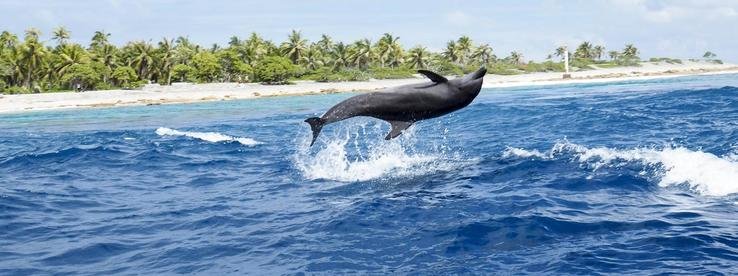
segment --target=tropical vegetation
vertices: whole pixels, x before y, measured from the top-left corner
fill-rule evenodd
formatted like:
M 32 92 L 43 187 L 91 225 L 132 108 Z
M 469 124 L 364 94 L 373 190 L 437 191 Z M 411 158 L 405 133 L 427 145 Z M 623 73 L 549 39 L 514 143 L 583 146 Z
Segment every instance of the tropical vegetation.
M 244 39 L 234 35 L 224 47 L 216 44 L 206 48 L 191 42 L 187 37 L 163 38 L 159 42 L 133 41 L 118 46 L 110 42 L 111 34 L 101 30 L 94 33 L 87 45 L 71 42 L 72 33 L 62 26 L 52 31 L 50 41 L 43 41 L 39 30 L 30 28 L 21 36 L 5 31 L 0 34 L 0 93 L 25 93 L 74 90 L 133 89 L 149 83 L 168 85 L 174 82 L 257 82 L 271 84 L 282 84 L 297 80 L 334 81 L 350 81 L 373 79 L 404 78 L 412 76 L 417 69 L 431 69 L 447 75 L 462 74 L 485 65 L 492 74 L 516 74 L 528 72 L 563 71 L 562 57 L 565 50 L 561 47 L 544 62 L 526 61 L 523 54 L 516 50 L 501 56 L 489 43 L 477 44 L 467 35 L 448 41 L 442 51 L 434 52 L 421 45 L 405 48 L 401 43 L 400 37 L 386 33 L 374 41 L 366 38 L 351 42 L 336 41 L 328 35 L 322 35 L 319 40 L 311 42 L 299 31 L 293 30 L 282 43 L 275 43 L 253 32 Z M 586 69 L 586 65 L 600 61 L 607 56 L 619 64 L 628 64 L 638 60 L 638 49 L 629 44 L 621 51 L 606 52 L 604 47 L 584 42 L 572 53 L 575 66 Z

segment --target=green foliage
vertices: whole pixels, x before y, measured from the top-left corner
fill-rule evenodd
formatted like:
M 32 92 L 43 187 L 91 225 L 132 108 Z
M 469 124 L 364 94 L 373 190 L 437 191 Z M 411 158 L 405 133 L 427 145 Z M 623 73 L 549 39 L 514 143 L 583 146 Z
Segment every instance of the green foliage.
M 117 86 L 126 89 L 130 89 L 135 88 L 133 84 L 137 79 L 136 73 L 134 69 L 130 67 L 126 66 L 122 66 L 115 69 L 111 76 Z
M 76 87 L 78 83 L 86 89 L 136 88 L 150 81 L 166 85 L 173 81 L 204 82 L 258 82 L 279 84 L 295 78 L 322 81 L 357 81 L 362 80 L 408 78 L 415 74 L 417 69 L 429 69 L 444 75 L 460 75 L 477 70 L 482 65 L 486 65 L 490 74 L 510 75 L 531 72 L 563 72 L 563 63 L 551 61 L 554 55 L 563 59 L 566 47 L 558 47 L 546 62 L 538 63 L 524 60 L 521 52 L 513 51 L 505 58 L 499 59 L 490 44 L 479 43 L 466 36 L 450 40 L 443 51 L 435 53 L 420 45 L 405 49 L 402 45 L 399 37 L 386 33 L 376 39 L 364 38 L 348 43 L 333 40 L 327 35 L 322 35 L 318 41 L 310 42 L 298 31 L 292 31 L 283 42 L 273 42 L 254 33 L 244 39 L 233 36 L 226 47 L 202 47 L 191 42 L 187 37 L 165 38 L 156 44 L 145 41 L 132 41 L 121 47 L 109 43 L 110 34 L 100 31 L 94 33 L 88 47 L 75 43 L 68 30 L 59 26 L 51 35 L 51 42 L 41 40 L 39 30 L 29 29 L 22 38 L 9 32 L 0 32 L 0 91 L 21 93 L 38 90 L 59 91 Z M 572 68 L 588 69 L 594 64 L 601 67 L 614 66 L 638 66 L 638 48 L 628 44 L 620 51 L 605 52 L 605 47 L 584 42 L 570 53 Z M 710 62 L 721 63 L 709 50 L 704 56 Z M 677 64 L 682 60 L 662 58 L 657 60 Z M 603 55 L 610 57 L 611 63 L 602 64 Z
M 188 65 L 184 64 L 178 64 L 173 67 L 172 71 L 172 75 L 176 80 L 181 82 L 190 81 L 194 81 L 195 79 L 195 69 L 192 67 Z
M 88 64 L 75 64 L 70 66 L 69 70 L 61 77 L 61 81 L 66 84 L 68 89 L 76 89 L 77 85 L 83 90 L 87 90 L 94 87 L 103 79 L 101 73 L 95 70 Z
M 111 84 L 103 82 L 99 82 L 94 86 L 94 90 L 110 90 L 115 88 L 111 85 Z
M 546 61 L 541 63 L 530 62 L 523 66 L 518 68 L 526 72 L 564 72 L 565 70 L 563 62 Z
M 253 68 L 248 64 L 246 63 L 240 62 L 235 64 L 234 69 L 232 73 L 232 77 L 233 76 L 235 81 L 242 82 L 247 82 L 251 79 L 254 72 Z
M 488 72 L 488 74 L 503 75 L 514 75 L 522 73 L 519 69 L 518 71 L 515 66 L 509 63 L 505 62 L 494 62 L 489 64 L 488 64 L 487 68 Z
M 609 63 L 605 63 L 597 64 L 597 67 L 602 68 L 611 68 L 618 67 L 619 65 L 613 62 L 607 62 Z
M 636 58 L 628 58 L 623 57 L 623 58 L 618 59 L 614 62 L 619 66 L 640 66 L 640 60 Z
M 270 56 L 263 59 L 256 67 L 254 71 L 254 76 L 256 81 L 268 84 L 284 84 L 291 77 L 295 74 L 297 68 L 292 64 L 290 60 L 286 58 L 277 56 Z
M 438 73 L 442 75 L 463 75 L 463 69 L 458 65 L 451 62 L 447 60 L 443 59 L 444 60 L 441 60 L 436 63 L 432 64 L 431 69 Z
M 17 86 L 9 86 L 11 87 L 6 87 L 3 92 L 7 94 L 24 94 L 31 93 L 31 92 L 27 87 Z
M 227 50 L 219 51 L 217 54 L 221 70 L 222 70 L 221 74 L 224 78 L 224 81 L 229 82 L 234 81 L 241 82 L 245 82 L 249 80 L 253 70 L 250 65 L 242 61 L 239 56 L 238 52 L 233 49 L 225 49 Z
M 570 68 L 571 68 L 576 71 L 577 70 L 586 70 L 595 69 L 590 65 L 595 64 L 593 60 L 576 58 L 570 62 Z
M 213 54 L 209 52 L 200 52 L 195 55 L 192 60 L 193 65 L 196 70 L 196 75 L 199 81 L 204 82 L 212 82 L 217 79 L 220 73 L 221 67 L 217 57 Z
M 303 76 L 303 79 L 310 80 L 314 80 L 320 82 L 329 82 L 334 80 L 338 78 L 333 76 L 334 73 L 332 69 L 327 67 L 322 67 L 315 70 L 311 73 Z
M 369 73 L 360 70 L 354 69 L 349 69 L 336 72 L 326 67 L 317 69 L 314 73 L 307 76 L 309 80 L 310 79 L 320 82 L 333 82 L 356 81 L 365 81 L 370 79 Z
M 682 60 L 679 59 L 675 59 L 663 57 L 661 58 L 651 58 L 650 57 L 649 62 L 665 62 L 671 64 L 682 64 Z

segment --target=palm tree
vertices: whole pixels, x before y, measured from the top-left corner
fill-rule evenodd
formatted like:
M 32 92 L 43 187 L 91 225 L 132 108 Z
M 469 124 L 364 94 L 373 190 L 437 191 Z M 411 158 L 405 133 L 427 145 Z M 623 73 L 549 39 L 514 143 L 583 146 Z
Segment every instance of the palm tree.
M 520 65 L 522 62 L 522 54 L 516 51 L 513 51 L 508 58 L 510 63 L 514 65 Z
M 591 42 L 585 41 L 578 46 L 574 54 L 575 57 L 581 59 L 592 59 L 593 55 L 592 53 L 593 51 Z
M 109 33 L 105 33 L 105 32 L 101 30 L 102 31 L 96 31 L 93 36 L 91 40 L 90 47 L 90 49 L 98 48 L 103 46 L 109 44 L 109 38 L 111 34 Z
M 335 44 L 331 53 L 332 58 L 331 62 L 333 66 L 333 70 L 338 70 L 346 67 L 349 63 L 349 54 L 346 45 L 340 42 Z
M 25 31 L 25 39 L 27 42 L 30 38 L 30 40 L 35 40 L 37 43 L 41 33 L 38 29 L 34 28 L 30 28 L 26 30 Z
M 608 54 L 611 60 L 614 61 L 619 57 L 620 53 L 617 51 L 612 50 L 614 51 L 609 51 Z
M 264 40 L 262 44 L 262 46 L 266 52 L 266 56 L 271 56 L 282 55 L 282 52 L 280 48 L 276 44 L 269 40 Z
M 175 51 L 173 45 L 173 41 L 163 38 L 158 45 L 158 52 L 157 65 L 159 73 L 166 79 L 166 83 L 167 85 L 171 84 L 171 72 L 174 65 L 174 59 Z
M 301 58 L 299 62 L 304 65 L 311 70 L 315 70 L 318 68 L 322 67 L 325 63 L 323 60 L 322 52 L 318 46 L 314 44 L 314 45 L 310 46 L 303 56 Z
M 137 72 L 138 75 L 141 80 L 148 80 L 151 74 L 155 64 L 154 49 L 151 44 L 144 41 L 139 41 L 137 42 L 132 42 L 130 45 L 133 54 L 133 58 L 130 62 L 129 66 L 133 67 Z
M 463 64 L 467 64 L 466 63 L 471 54 L 472 49 L 473 47 L 471 39 L 467 36 L 462 36 L 457 40 L 456 47 L 457 47 L 458 59 L 459 63 Z
M 457 45 L 455 41 L 451 40 L 452 41 L 448 41 L 445 49 L 442 53 L 443 56 L 448 60 L 452 62 L 458 62 L 460 59 L 459 54 L 460 56 Z
M 567 52 L 566 46 L 560 46 L 556 48 L 554 55 L 558 57 L 563 58 L 565 53 Z
M 191 43 L 188 38 L 180 36 L 175 41 L 174 51 L 173 58 L 173 64 L 182 64 L 189 65 L 193 56 L 199 52 L 199 47 Z
M 114 45 L 108 44 L 102 44 L 102 46 L 95 46 L 91 52 L 91 57 L 93 61 L 98 62 L 102 64 L 107 68 L 108 72 L 112 72 L 114 68 L 117 64 L 117 55 L 118 49 Z M 107 75 L 103 75 L 103 82 L 107 83 L 108 80 Z
M 330 36 L 323 34 L 322 33 L 321 38 L 318 42 L 316 42 L 317 49 L 321 51 L 321 54 L 326 55 L 328 55 L 330 51 L 332 51 L 334 44 Z
M 63 26 L 59 26 L 53 31 L 52 35 L 52 39 L 56 40 L 59 46 L 60 45 L 64 45 L 70 37 L 70 32 Z
M 21 62 L 21 54 L 22 44 L 17 47 L 8 48 L 5 52 L 6 71 L 0 73 L 4 73 L 1 75 L 5 75 L 8 80 L 7 84 L 14 85 L 19 85 L 24 78 L 24 66 Z
M 47 52 L 43 44 L 38 41 L 41 32 L 36 29 L 32 28 L 25 31 L 26 35 L 25 40 L 21 47 L 19 55 L 19 62 L 25 72 L 25 84 L 29 90 L 32 90 L 33 78 L 34 73 L 43 65 L 43 62 Z
M 307 40 L 302 38 L 301 32 L 292 29 L 292 33 L 288 36 L 288 40 L 281 45 L 283 55 L 287 57 L 296 65 L 303 54 L 308 48 L 308 44 Z
M 228 43 L 230 47 L 237 47 L 241 45 L 241 43 L 240 39 L 236 36 L 231 36 Z
M 0 55 L 2 50 L 8 48 L 6 49 L 14 48 L 18 44 L 18 40 L 17 36 L 7 31 L 3 31 L 0 35 Z
M 400 37 L 395 37 L 389 33 L 385 33 L 379 40 L 376 46 L 377 50 L 376 53 L 378 58 L 380 62 L 380 66 L 384 67 L 389 64 L 393 66 L 398 65 L 403 57 L 402 48 L 399 43 Z
M 391 45 L 391 50 L 389 56 L 387 60 L 388 64 L 392 67 L 396 67 L 400 66 L 404 58 L 404 51 L 402 47 L 398 42 L 396 39 Z M 399 39 L 399 37 L 396 38 Z
M 417 46 L 409 50 L 408 54 L 408 59 L 407 64 L 413 68 L 420 69 L 425 69 L 427 66 L 427 62 L 430 54 L 425 47 Z
M 472 55 L 471 57 L 479 60 L 483 64 L 487 64 L 494 58 L 493 49 L 487 44 L 483 44 L 476 48 L 476 49 Z
M 605 52 L 605 47 L 600 45 L 596 45 L 592 50 L 592 56 L 598 60 L 601 60 L 602 57 Z
M 52 67 L 53 71 L 54 72 L 50 75 L 55 78 L 58 78 L 66 74 L 66 73 L 73 65 L 89 63 L 90 59 L 85 50 L 78 44 L 74 44 L 70 45 L 66 44 L 61 44 L 58 49 L 57 59 Z
M 622 56 L 627 58 L 630 59 L 634 58 L 638 58 L 638 49 L 632 44 L 627 44 L 622 52 Z
M 241 53 L 243 60 L 253 66 L 256 65 L 257 61 L 259 60 L 268 53 L 268 50 L 265 42 L 259 35 L 254 32 L 252 32 L 249 38 L 243 42 L 243 52 Z
M 215 53 L 221 49 L 220 45 L 216 43 L 213 43 L 211 46 L 210 50 L 209 51 L 214 54 Z
M 371 46 L 371 42 L 367 39 L 361 39 L 363 40 L 356 41 L 353 45 L 350 57 L 352 63 L 361 69 L 366 69 L 371 61 L 373 55 Z

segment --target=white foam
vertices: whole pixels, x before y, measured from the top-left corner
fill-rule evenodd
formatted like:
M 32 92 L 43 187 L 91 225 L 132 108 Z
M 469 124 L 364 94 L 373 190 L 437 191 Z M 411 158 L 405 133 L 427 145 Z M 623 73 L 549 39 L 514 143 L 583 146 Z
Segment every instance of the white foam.
M 210 142 L 215 142 L 234 141 L 244 145 L 251 146 L 257 145 L 261 143 L 253 139 L 244 137 L 234 137 L 215 132 L 196 132 L 180 131 L 173 129 L 161 127 L 156 129 L 156 134 L 162 136 L 184 136 L 198 139 Z
M 548 158 L 549 157 L 545 154 L 537 150 L 526 150 L 521 148 L 507 147 L 505 151 L 503 151 L 502 157 L 504 158 L 519 157 L 525 158 L 532 157 L 536 157 L 544 159 Z
M 421 176 L 441 171 L 448 171 L 474 160 L 462 160 L 458 154 L 448 154 L 442 149 L 423 150 L 426 152 L 416 152 L 412 145 L 416 142 L 414 136 L 414 128 L 411 128 L 398 138 L 388 141 L 371 139 L 376 138 L 366 134 L 365 125 L 358 128 L 355 126 L 344 129 L 343 137 L 329 138 L 328 142 L 324 144 L 318 142 L 312 147 L 320 147 L 317 152 L 311 154 L 309 140 L 302 140 L 294 157 L 294 163 L 306 179 L 327 179 L 345 182 L 362 181 L 385 178 Z M 368 144 L 367 148 L 361 149 L 360 145 Z M 354 143 L 349 143 L 352 139 Z
M 557 143 L 546 154 L 535 150 L 507 150 L 503 152 L 503 156 L 511 157 L 515 156 L 523 158 L 536 157 L 548 159 L 553 159 L 569 155 L 576 161 L 593 165 L 595 170 L 605 166 L 616 166 L 621 162 L 639 162 L 645 166 L 658 168 L 655 177 L 659 178 L 659 185 L 663 187 L 686 184 L 697 193 L 712 196 L 723 196 L 738 193 L 738 162 L 731 156 L 719 157 L 710 153 L 699 151 L 693 151 L 683 147 L 669 147 L 661 149 L 647 148 L 640 148 L 621 150 L 602 147 L 590 148 L 564 141 Z

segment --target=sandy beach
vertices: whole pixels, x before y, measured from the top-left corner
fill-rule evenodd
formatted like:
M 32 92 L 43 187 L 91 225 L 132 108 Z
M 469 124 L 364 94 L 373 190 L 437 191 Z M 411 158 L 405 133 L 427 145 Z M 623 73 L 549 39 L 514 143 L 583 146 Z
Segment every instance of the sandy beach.
M 299 81 L 290 85 L 265 85 L 253 83 L 244 84 L 236 83 L 218 83 L 202 84 L 176 83 L 170 86 L 148 85 L 139 90 L 119 90 L 89 91 L 80 93 L 70 92 L 10 95 L 0 95 L 0 113 L 13 113 L 54 109 L 107 107 L 139 105 L 150 105 L 243 99 L 291 95 L 303 95 L 375 90 L 400 85 L 422 82 L 422 78 L 419 74 L 416 78 L 389 80 L 374 80 L 355 82 L 343 82 L 325 83 L 309 81 Z M 636 67 L 601 68 L 571 73 L 571 79 L 563 79 L 560 72 L 511 75 L 486 75 L 483 87 L 504 87 L 605 82 L 672 77 L 705 74 L 717 74 L 738 73 L 738 64 L 718 64 L 703 62 L 684 61 L 684 64 L 671 64 L 663 62 L 645 62 Z

